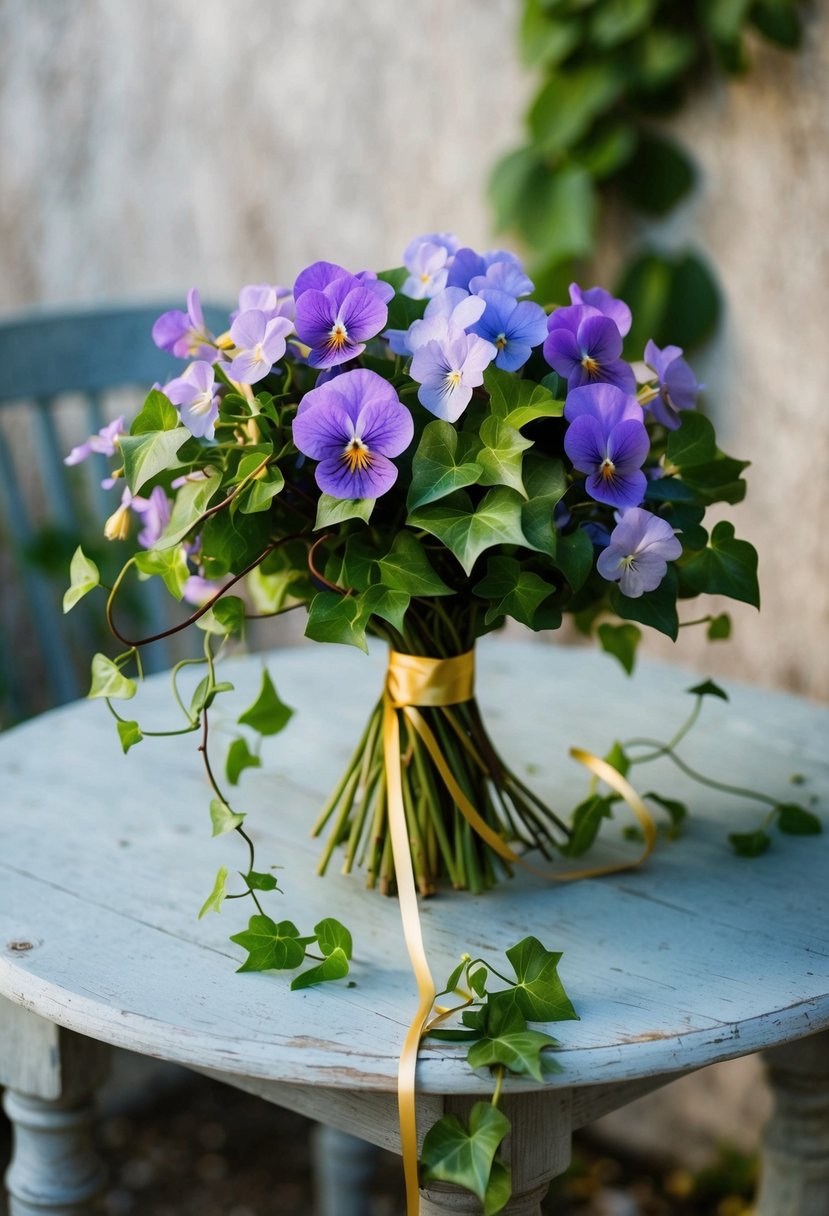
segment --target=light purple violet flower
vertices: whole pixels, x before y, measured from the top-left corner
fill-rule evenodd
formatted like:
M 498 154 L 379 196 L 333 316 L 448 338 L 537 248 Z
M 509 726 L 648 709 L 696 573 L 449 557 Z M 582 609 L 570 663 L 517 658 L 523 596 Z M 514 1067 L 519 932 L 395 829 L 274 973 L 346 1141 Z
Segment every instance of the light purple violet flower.
M 240 313 L 231 326 L 230 335 L 235 347 L 232 360 L 227 370 L 228 378 L 244 384 L 254 384 L 268 375 L 275 363 L 285 354 L 287 334 L 293 329 L 293 322 L 285 316 L 277 316 L 270 319 L 264 311 L 252 309 Z
M 388 339 L 392 350 L 399 355 L 408 355 L 431 339 L 445 337 L 447 332 L 447 324 L 451 324 L 464 331 L 478 320 L 485 310 L 485 302 L 477 296 L 473 296 L 461 288 L 446 288 L 433 297 L 426 306 L 423 318 L 413 321 L 408 330 L 387 330 L 383 336 Z
M 332 264 L 317 263 L 301 274 L 296 284 L 296 332 L 301 341 L 311 348 L 308 360 L 312 367 L 328 368 L 354 358 L 363 352 L 366 341 L 379 333 L 387 323 L 388 311 L 379 289 L 380 280 L 361 280 L 347 273 L 329 279 L 324 287 L 303 286 L 306 282 L 325 281 L 326 271 L 321 269 Z
M 413 258 L 421 245 L 428 244 L 439 246 L 445 249 L 448 255 L 453 256 L 460 247 L 460 241 L 454 233 L 445 232 L 443 233 L 429 233 L 418 236 L 412 239 L 407 246 L 403 256 L 404 265 L 408 266 L 409 260 Z
M 417 245 L 412 252 L 407 251 L 407 255 L 404 261 L 409 274 L 400 289 L 402 294 L 415 299 L 431 298 L 446 287 L 448 270 L 451 260 L 451 256 L 445 246 L 424 242 Z
M 635 376 L 630 365 L 621 358 L 622 337 L 615 322 L 592 306 L 576 306 L 558 308 L 547 318 L 548 335 L 544 343 L 544 357 L 557 373 L 567 380 L 569 389 L 598 382 L 610 383 L 628 392 L 635 391 Z
M 503 250 L 491 250 L 482 254 L 468 247 L 463 247 L 457 251 L 452 261 L 447 279 L 447 286 L 461 287 L 467 290 L 472 290 L 470 284 L 475 277 L 485 277 L 490 267 L 497 264 L 504 263 L 517 267 L 519 271 L 523 269 L 519 260 L 514 254 Z
M 586 305 L 594 308 L 614 321 L 622 337 L 626 336 L 630 330 L 632 322 L 632 316 L 631 311 L 627 304 L 612 295 L 601 287 L 594 287 L 583 291 L 576 282 L 570 284 L 569 293 L 572 305 Z
M 602 577 L 611 581 L 618 581 L 622 594 L 630 598 L 638 598 L 646 592 L 656 590 L 667 572 L 667 561 L 679 558 L 683 548 L 667 521 L 637 506 L 623 512 L 621 519 L 611 534 L 610 543 L 597 558 L 597 570 Z
M 493 344 L 498 352 L 495 359 L 496 366 L 507 371 L 516 371 L 526 363 L 534 347 L 544 342 L 547 331 L 546 324 L 546 314 L 540 305 L 528 301 L 516 302 L 514 297 L 503 291 L 485 288 L 477 294 L 486 304 L 482 317 L 472 325 L 471 331 Z
M 196 607 L 201 607 L 227 584 L 233 578 L 230 574 L 220 579 L 209 579 L 197 574 L 189 576 L 185 583 L 182 597 L 184 601 Z
M 80 463 L 88 457 L 93 452 L 110 457 L 115 455 L 117 448 L 117 441 L 125 432 L 123 414 L 111 423 L 107 424 L 83 443 L 74 447 L 64 459 L 63 464 L 70 466 Z
M 206 328 L 198 290 L 194 287 L 188 292 L 186 313 L 180 310 L 170 310 L 159 317 L 153 326 L 152 333 L 153 340 L 160 349 L 167 351 L 179 358 L 186 359 L 205 360 L 212 363 L 217 357 L 214 338 Z
M 633 507 L 642 502 L 647 485 L 647 479 L 641 468 L 649 452 L 650 442 L 643 420 L 642 409 L 635 398 L 608 384 L 596 384 L 579 388 L 568 394 L 564 414 L 570 424 L 564 438 L 564 450 L 577 470 L 586 474 L 586 491 L 597 501 L 616 507 Z
M 156 486 L 151 492 L 149 498 L 134 497 L 130 504 L 133 510 L 140 518 L 143 526 L 137 537 L 139 543 L 143 548 L 148 549 L 152 547 L 160 537 L 170 520 L 171 514 L 171 501 L 162 487 Z
M 677 429 L 680 423 L 679 410 L 695 408 L 697 396 L 704 386 L 698 383 L 692 370 L 682 355 L 682 348 L 670 345 L 660 349 L 651 339 L 645 349 L 645 361 L 657 375 L 659 392 L 647 405 L 656 420 L 669 429 Z
M 497 355 L 497 349 L 493 344 L 473 333 L 466 333 L 444 318 L 434 318 L 429 324 L 445 326 L 445 332 L 440 336 L 433 337 L 415 350 L 410 367 L 410 376 L 421 384 L 417 397 L 425 408 L 439 418 L 453 422 L 463 413 L 471 399 L 473 388 L 483 383 L 484 371 Z
M 526 274 L 518 261 L 497 261 L 487 267 L 485 274 L 472 277 L 469 282 L 469 290 L 475 294 L 485 289 L 492 289 L 502 291 L 516 298 L 530 294 L 534 289 L 534 283 Z
M 287 317 L 292 321 L 294 317 L 294 299 L 290 288 L 277 285 L 258 284 L 243 286 L 239 293 L 239 307 L 230 316 L 231 325 L 241 313 L 253 309 L 264 312 L 269 320 L 278 316 Z
M 219 399 L 215 392 L 215 377 L 212 365 L 204 361 L 194 361 L 186 370 L 183 375 L 169 382 L 162 390 L 171 402 L 179 408 L 182 423 L 197 437 L 214 438 L 214 430 L 219 411 Z
M 293 439 L 299 451 L 318 462 L 314 475 L 321 490 L 338 499 L 376 498 L 390 490 L 398 477 L 398 470 L 389 458 L 400 455 L 411 443 L 414 431 L 411 413 L 400 401 L 391 385 L 382 376 L 365 369 L 353 369 L 308 392 L 301 401 L 293 425 Z

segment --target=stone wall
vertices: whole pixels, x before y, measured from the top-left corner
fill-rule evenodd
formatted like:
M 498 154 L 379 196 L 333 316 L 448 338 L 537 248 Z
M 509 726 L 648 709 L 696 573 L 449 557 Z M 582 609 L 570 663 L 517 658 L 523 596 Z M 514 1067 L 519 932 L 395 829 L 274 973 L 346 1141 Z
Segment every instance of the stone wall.
M 231 299 L 239 283 L 267 279 L 288 281 L 303 264 L 325 255 L 355 267 L 395 263 L 409 235 L 436 227 L 454 228 L 472 244 L 487 242 L 489 218 L 482 191 L 491 163 L 515 141 L 531 84 L 515 57 L 518 0 L 352 0 L 348 3 L 224 0 L 0 0 L 0 136 L 4 165 L 0 197 L 0 311 L 46 302 L 178 298 L 195 282 L 214 299 Z M 749 501 L 735 513 L 739 530 L 760 549 L 764 614 L 737 606 L 735 641 L 712 648 L 692 629 L 674 650 L 655 639 L 648 648 L 720 672 L 829 697 L 829 648 L 820 644 L 829 622 L 829 530 L 826 526 L 829 415 L 822 398 L 829 379 L 829 343 L 823 335 L 829 308 L 829 11 L 822 5 L 812 12 L 805 51 L 795 56 L 761 48 L 755 73 L 728 86 L 706 87 L 676 127 L 700 161 L 701 187 L 659 234 L 668 244 L 703 243 L 718 270 L 728 304 L 722 333 L 703 364 L 724 446 L 752 460 Z

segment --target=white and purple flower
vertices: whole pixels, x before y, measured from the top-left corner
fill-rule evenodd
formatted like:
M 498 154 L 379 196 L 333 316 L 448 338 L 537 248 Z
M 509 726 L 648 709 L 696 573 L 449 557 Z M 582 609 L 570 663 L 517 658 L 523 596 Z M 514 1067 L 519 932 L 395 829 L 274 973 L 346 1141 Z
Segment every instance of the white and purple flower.
M 665 520 L 639 507 L 623 511 L 620 521 L 611 533 L 610 542 L 598 557 L 597 570 L 602 577 L 610 581 L 618 581 L 621 593 L 630 598 L 637 598 L 659 586 L 667 571 L 667 562 L 681 556 L 682 547 L 669 523 Z
M 493 344 L 473 333 L 467 333 L 453 322 L 443 317 L 435 317 L 426 323 L 434 328 L 426 332 L 431 336 L 414 350 L 409 375 L 419 383 L 418 400 L 436 417 L 452 422 L 459 418 L 469 403 L 474 388 L 482 384 L 484 372 L 497 355 L 497 349 Z
M 254 384 L 268 375 L 274 364 L 285 355 L 287 336 L 293 328 L 293 323 L 288 317 L 277 315 L 270 318 L 264 310 L 250 309 L 238 314 L 230 329 L 230 337 L 234 345 L 231 362 L 226 372 L 231 379 L 244 384 Z
M 387 380 L 370 370 L 355 369 L 346 372 L 307 393 L 301 402 L 293 424 L 293 439 L 299 451 L 318 462 L 314 475 L 321 490 L 338 499 L 376 498 L 390 490 L 399 472 L 389 457 L 399 456 L 410 445 L 414 432 L 412 417 Z
M 495 359 L 496 366 L 507 371 L 516 371 L 526 363 L 535 347 L 543 343 L 547 334 L 546 315 L 540 305 L 527 301 L 517 302 L 513 296 L 503 291 L 490 288 L 482 288 L 476 297 L 486 303 L 483 315 L 471 327 L 471 331 L 494 345 L 497 352 Z
M 153 340 L 160 349 L 170 352 L 178 358 L 213 362 L 217 356 L 215 339 L 206 327 L 198 290 L 192 287 L 187 296 L 187 313 L 180 310 L 170 310 L 159 317 L 153 326 L 152 333 Z
M 162 390 L 171 402 L 179 408 L 182 423 L 197 437 L 214 438 L 215 424 L 219 414 L 219 398 L 216 391 L 214 368 L 210 363 L 205 361 L 192 362 L 184 373 L 167 384 Z
M 92 453 L 96 453 L 111 457 L 115 455 L 120 437 L 125 434 L 124 416 L 122 415 L 107 424 L 83 443 L 74 447 L 64 459 L 63 463 L 68 466 L 72 466 L 82 462 Z

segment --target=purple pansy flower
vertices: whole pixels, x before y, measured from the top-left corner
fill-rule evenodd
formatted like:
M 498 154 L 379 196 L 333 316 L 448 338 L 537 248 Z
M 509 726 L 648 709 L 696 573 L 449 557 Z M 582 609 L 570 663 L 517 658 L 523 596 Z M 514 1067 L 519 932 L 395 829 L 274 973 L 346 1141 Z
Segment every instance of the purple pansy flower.
M 338 499 L 376 498 L 390 490 L 397 478 L 398 470 L 389 458 L 400 455 L 412 441 L 414 430 L 411 414 L 398 398 L 393 388 L 382 376 L 365 369 L 353 369 L 308 392 L 302 400 L 293 423 L 293 439 L 299 451 L 318 462 L 314 475 L 321 490 Z
M 411 245 L 403 262 L 410 273 L 401 287 L 401 293 L 411 298 L 418 299 L 429 298 L 443 290 L 447 281 L 448 267 L 451 262 L 451 255 L 445 246 L 428 242 L 421 242 L 411 251 Z
M 622 337 L 626 336 L 630 330 L 632 322 L 632 316 L 630 308 L 621 300 L 614 297 L 602 287 L 594 287 L 583 291 L 576 282 L 570 284 L 569 293 L 572 305 L 581 305 L 593 307 L 602 314 L 614 321 Z
M 93 452 L 110 457 L 115 455 L 117 448 L 117 442 L 121 435 L 125 434 L 124 421 L 125 416 L 121 415 L 111 423 L 107 424 L 83 443 L 74 447 L 64 459 L 63 464 L 70 466 L 75 465 L 83 461 Z
M 544 357 L 557 373 L 567 380 L 570 389 L 597 382 L 610 383 L 628 392 L 635 391 L 635 377 L 631 366 L 621 358 L 622 337 L 615 322 L 592 306 L 572 306 L 556 309 L 547 320 L 548 335 L 544 343 Z
M 260 284 L 252 284 L 242 287 L 239 293 L 239 307 L 229 316 L 232 324 L 241 313 L 254 309 L 265 313 L 269 320 L 278 316 L 287 317 L 292 320 L 294 316 L 294 301 L 291 289 L 280 285 Z
M 484 314 L 485 301 L 459 288 L 446 288 L 431 299 L 426 307 L 423 318 L 414 321 L 407 330 L 387 330 L 384 335 L 389 341 L 392 350 L 399 355 L 408 355 L 431 339 L 445 337 L 448 331 L 446 326 L 451 325 L 462 331 L 473 325 Z
M 522 269 L 519 259 L 513 254 L 504 250 L 491 250 L 481 254 L 469 247 L 463 247 L 456 252 L 451 264 L 447 279 L 447 285 L 471 290 L 471 281 L 477 277 L 486 277 L 489 267 L 503 263 Z
M 133 510 L 140 518 L 143 526 L 137 537 L 139 545 L 147 549 L 151 548 L 159 539 L 170 520 L 171 514 L 171 502 L 167 495 L 162 487 L 156 486 L 147 498 L 134 497 L 130 504 Z
M 182 422 L 194 436 L 213 439 L 215 425 L 219 411 L 219 399 L 215 392 L 215 377 L 212 365 L 204 361 L 194 361 L 186 370 L 183 375 L 171 381 L 164 387 L 163 391 L 170 401 L 179 408 Z
M 324 261 L 318 261 L 305 268 L 296 279 L 293 294 L 296 301 L 308 290 L 323 290 L 339 280 L 353 280 L 352 285 L 363 287 L 373 292 L 381 302 L 386 303 L 394 296 L 394 289 L 384 281 L 378 279 L 376 273 L 367 270 L 353 274 L 340 265 Z
M 678 558 L 683 549 L 668 521 L 641 508 L 635 507 L 623 512 L 621 519 L 611 534 L 610 543 L 597 558 L 597 568 L 600 575 L 609 581 L 618 581 L 622 594 L 630 598 L 638 598 L 646 592 L 656 590 L 667 572 L 667 561 Z
M 540 345 L 546 339 L 546 316 L 541 306 L 527 301 L 517 302 L 514 297 L 502 291 L 485 288 L 477 296 L 485 302 L 485 310 L 479 320 L 472 325 L 471 331 L 493 344 L 497 351 L 495 362 L 498 367 L 508 371 L 515 371 L 524 365 L 529 358 L 533 347 Z
M 473 388 L 483 383 L 483 373 L 497 354 L 496 346 L 475 334 L 465 332 L 443 318 L 435 318 L 430 324 L 446 326 L 442 335 L 433 337 L 415 350 L 410 367 L 410 376 L 420 383 L 418 398 L 425 408 L 439 418 L 453 422 L 462 414 L 471 399 Z
M 564 415 L 570 423 L 564 438 L 565 451 L 577 470 L 586 474 L 586 490 L 595 500 L 616 507 L 634 507 L 643 500 L 648 481 L 641 467 L 648 454 L 650 445 L 649 436 L 642 420 L 642 410 L 635 398 L 608 383 L 581 387 L 568 394 Z
M 645 361 L 658 376 L 658 393 L 647 404 L 655 419 L 669 429 L 675 429 L 680 425 L 679 410 L 695 408 L 697 395 L 704 386 L 698 383 L 692 370 L 682 355 L 682 348 L 670 345 L 660 349 L 651 339 L 645 348 Z
M 286 336 L 293 328 L 293 322 L 285 316 L 276 316 L 269 319 L 264 311 L 253 309 L 239 313 L 229 332 L 235 348 L 227 373 L 231 379 L 244 384 L 253 384 L 264 378 L 271 370 L 274 364 L 284 355 L 286 348 Z
M 170 310 L 159 317 L 153 326 L 152 333 L 153 340 L 160 349 L 167 351 L 179 358 L 214 361 L 217 356 L 214 338 L 206 328 L 198 290 L 194 287 L 188 292 L 186 313 L 180 310 Z
M 495 289 L 506 293 L 516 298 L 530 294 L 534 289 L 534 285 L 531 279 L 527 276 L 518 262 L 504 260 L 495 262 L 488 266 L 484 274 L 472 277 L 469 282 L 469 291 L 477 293 L 485 289 Z
M 385 327 L 388 317 L 386 302 L 388 285 L 378 280 L 362 280 L 346 272 L 335 274 L 342 269 L 329 263 L 316 263 L 300 274 L 295 286 L 296 304 L 296 332 L 301 341 L 311 348 L 308 360 L 312 367 L 327 368 L 346 362 L 362 353 L 367 340 L 375 336 Z M 322 287 L 314 286 L 315 283 L 325 283 Z

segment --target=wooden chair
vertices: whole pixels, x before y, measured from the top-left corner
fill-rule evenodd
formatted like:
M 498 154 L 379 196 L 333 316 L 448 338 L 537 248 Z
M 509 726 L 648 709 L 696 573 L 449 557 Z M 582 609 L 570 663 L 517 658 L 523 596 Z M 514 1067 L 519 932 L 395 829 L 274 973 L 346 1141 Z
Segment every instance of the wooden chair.
M 59 604 L 68 579 L 68 560 L 79 538 L 101 547 L 101 524 L 117 505 L 117 491 L 105 492 L 100 484 L 107 465 L 94 455 L 81 467 L 69 468 L 62 463 L 70 448 L 122 411 L 130 416 L 154 381 L 164 382 L 183 368 L 183 363 L 155 347 L 151 336 L 152 324 L 166 306 L 126 306 L 68 311 L 39 311 L 0 321 L 0 587 L 0 726 L 81 695 L 85 690 L 97 613 L 92 609 L 64 618 Z M 206 322 L 220 331 L 227 326 L 227 312 L 215 307 L 205 310 Z M 166 656 L 160 646 L 149 658 L 151 666 L 165 665 Z M 162 602 L 157 598 L 149 613 L 158 620 Z

